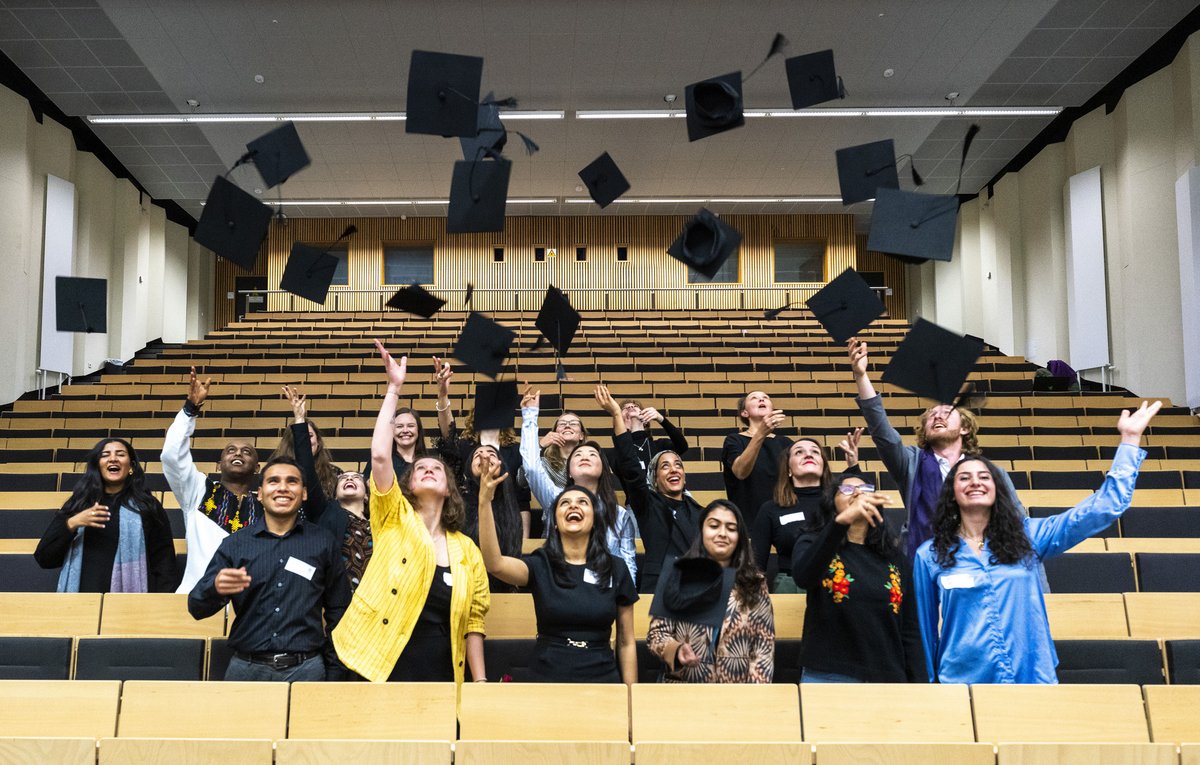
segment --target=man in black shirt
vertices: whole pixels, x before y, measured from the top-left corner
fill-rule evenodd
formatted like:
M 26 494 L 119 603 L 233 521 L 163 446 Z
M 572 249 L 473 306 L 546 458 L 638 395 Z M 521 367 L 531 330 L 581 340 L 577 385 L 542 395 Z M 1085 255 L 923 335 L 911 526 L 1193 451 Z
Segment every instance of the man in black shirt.
M 350 593 L 338 542 L 328 530 L 297 517 L 307 495 L 301 470 L 293 459 L 276 458 L 263 469 L 259 497 L 265 514 L 245 529 L 226 538 L 217 549 L 203 577 L 189 594 L 188 609 L 197 620 L 213 615 L 232 600 L 236 615 L 227 640 L 234 653 L 225 676 L 225 680 L 325 681 L 327 667 L 339 667 L 329 636 L 349 604 Z

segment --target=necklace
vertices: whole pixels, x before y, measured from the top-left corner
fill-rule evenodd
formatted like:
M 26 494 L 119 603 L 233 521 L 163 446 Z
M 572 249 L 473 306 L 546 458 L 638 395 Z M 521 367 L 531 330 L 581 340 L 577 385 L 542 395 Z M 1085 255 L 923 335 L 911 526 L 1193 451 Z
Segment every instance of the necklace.
M 964 530 L 960 527 L 959 535 L 966 541 L 973 544 L 980 552 L 982 552 L 985 541 L 984 537 L 972 537 L 966 534 Z

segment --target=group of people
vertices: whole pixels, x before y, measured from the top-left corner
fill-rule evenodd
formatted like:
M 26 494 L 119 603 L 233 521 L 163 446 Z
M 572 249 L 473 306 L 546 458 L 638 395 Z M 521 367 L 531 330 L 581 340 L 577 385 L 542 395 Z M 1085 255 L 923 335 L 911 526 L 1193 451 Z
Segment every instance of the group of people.
M 1160 402 L 1121 413 L 1114 462 L 1098 491 L 1072 509 L 1050 518 L 1029 518 L 1004 470 L 980 453 L 977 420 L 968 409 L 940 404 L 921 414 L 914 445 L 903 444 L 869 378 L 867 343 L 851 339 L 847 350 L 860 408 L 880 459 L 902 496 L 908 522 L 896 529 L 884 517 L 887 497 L 858 463 L 859 427 L 839 444 L 845 467 L 835 472 L 822 442 L 777 433 L 786 420 L 765 391 L 750 391 L 737 405 L 744 429 L 726 437 L 722 457 L 727 497 L 701 506 L 687 490 L 686 436 L 657 410 L 614 399 L 604 385 L 595 386 L 596 405 L 612 418 L 610 448 L 591 437 L 577 412 L 563 412 L 548 433 L 538 435 L 540 392 L 528 386 L 521 401 L 521 428 L 477 429 L 470 413 L 459 430 L 450 405 L 451 365 L 436 358 L 438 434 L 428 442 L 418 412 L 398 405 L 407 377 L 407 358 L 395 359 L 376 341 L 388 384 L 372 434 L 367 474 L 337 468 L 299 390 L 284 387 L 295 421 L 261 471 L 253 443 L 235 438 L 222 450 L 215 479 L 194 466 L 189 443 L 210 385 L 192 372 L 187 399 L 166 434 L 161 465 L 184 515 L 189 556 L 179 581 L 167 516 L 150 491 L 133 445 L 119 438 L 104 439 L 88 454 L 86 472 L 34 553 L 43 567 L 61 567 L 59 591 L 140 592 L 178 589 L 198 620 L 234 604 L 228 679 L 420 681 L 487 682 L 484 639 L 491 592 L 528 592 L 535 606 L 537 637 L 526 681 L 635 683 L 638 671 L 633 605 L 643 594 L 652 597 L 647 645 L 668 682 L 772 682 L 776 657 L 772 593 L 806 593 L 801 665 L 803 682 L 1054 683 L 1056 659 L 1046 614 L 1042 562 L 1106 527 L 1129 506 L 1143 452 L 1138 445 Z M 766 577 L 771 548 L 775 549 L 779 574 Z M 530 537 L 545 539 L 532 553 L 522 552 Z

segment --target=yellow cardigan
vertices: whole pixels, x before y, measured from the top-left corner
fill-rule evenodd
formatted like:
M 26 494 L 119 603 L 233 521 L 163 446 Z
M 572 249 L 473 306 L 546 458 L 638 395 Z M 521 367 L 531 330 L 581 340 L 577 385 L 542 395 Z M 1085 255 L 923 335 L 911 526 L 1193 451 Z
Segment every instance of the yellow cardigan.
M 347 610 L 331 635 L 339 658 L 350 669 L 372 682 L 386 681 L 405 647 L 424 605 L 436 567 L 435 549 L 424 522 L 404 496 L 395 480 L 387 493 L 380 494 L 372 480 L 370 484 L 370 520 L 373 538 L 373 550 L 370 562 Z M 452 652 L 456 684 L 464 680 L 465 635 L 474 632 L 485 634 L 484 619 L 490 605 L 489 584 L 481 553 L 469 537 L 459 532 L 446 532 L 446 540 L 453 582 L 450 613 Z

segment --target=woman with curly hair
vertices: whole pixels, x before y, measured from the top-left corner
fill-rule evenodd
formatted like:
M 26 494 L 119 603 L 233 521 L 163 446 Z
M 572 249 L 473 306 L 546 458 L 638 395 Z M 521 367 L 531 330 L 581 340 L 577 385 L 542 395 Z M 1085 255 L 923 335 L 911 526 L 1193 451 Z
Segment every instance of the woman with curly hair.
M 145 487 L 144 470 L 132 445 L 121 438 L 106 438 L 97 443 L 86 456 L 86 469 L 66 503 L 54 516 L 34 552 L 35 559 L 42 568 L 61 568 L 57 592 L 172 592 L 180 584 L 170 526 L 162 505 Z
M 372 435 L 370 490 L 370 522 L 373 544 L 372 558 L 346 612 L 331 635 L 340 661 L 351 670 L 370 681 L 421 681 L 462 683 L 468 666 L 475 681 L 486 679 L 483 654 L 484 618 L 491 604 L 486 572 L 480 550 L 461 530 L 465 515 L 463 501 L 447 465 L 437 456 L 418 456 L 409 469 L 397 477 L 392 467 L 393 423 L 397 399 L 406 378 L 407 358 L 396 362 L 376 340 L 389 382 Z
M 715 626 L 665 615 L 652 617 L 647 637 L 647 647 L 666 664 L 665 681 L 695 683 L 771 683 L 774 671 L 774 627 L 773 610 L 764 575 L 755 563 L 744 518 L 736 505 L 723 499 L 708 504 L 701 519 L 699 534 L 687 554 L 675 560 L 661 575 L 662 580 L 652 612 L 705 611 L 705 599 L 715 602 L 724 591 L 723 580 L 732 579 L 720 621 Z
M 320 430 L 311 419 L 297 423 L 306 425 L 304 431 L 293 426 L 284 430 L 278 445 L 271 455 L 268 461 L 280 457 L 297 460 L 296 440 L 302 432 L 308 437 L 316 474 L 326 497 L 335 496 L 338 476 L 343 472 L 333 461 L 333 457 L 327 449 Z M 283 396 L 291 402 L 292 396 L 289 386 L 284 386 Z
M 927 682 L 916 607 L 912 599 L 911 568 L 896 536 L 887 526 L 881 513 L 887 497 L 875 493 L 869 476 L 845 472 L 824 491 L 817 513 L 808 529 L 798 537 L 792 555 L 794 581 L 807 591 L 801 658 L 802 682 Z
M 990 461 L 978 456 L 967 457 L 955 465 L 941 492 L 933 522 L 933 536 L 918 549 L 914 565 L 914 578 L 925 656 L 930 678 L 943 683 L 1056 683 L 1057 657 L 1051 637 L 1037 564 L 1063 552 L 1113 523 L 1129 506 L 1145 451 L 1139 448 L 1140 437 L 1162 403 L 1143 404 L 1136 412 L 1123 411 L 1117 425 L 1121 439 L 1108 474 L 1098 491 L 1071 509 L 1049 518 L 1023 518 L 1009 489 L 997 478 L 998 470 Z

